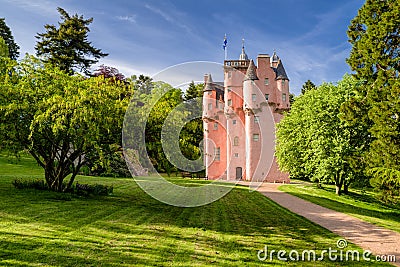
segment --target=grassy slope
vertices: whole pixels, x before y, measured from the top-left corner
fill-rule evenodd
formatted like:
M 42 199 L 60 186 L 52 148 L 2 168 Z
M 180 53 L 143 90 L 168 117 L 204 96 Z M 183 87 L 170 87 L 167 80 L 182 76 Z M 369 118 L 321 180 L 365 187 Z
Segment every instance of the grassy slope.
M 12 187 L 11 182 L 14 178 L 43 178 L 42 172 L 28 156 L 16 164 L 10 164 L 6 158 L 0 156 L 0 265 L 9 266 L 210 266 L 258 266 L 257 251 L 267 245 L 270 250 L 313 249 L 322 249 L 335 248 L 338 237 L 324 229 L 306 220 L 287 211 L 256 192 L 251 192 L 246 188 L 240 186 L 218 201 L 202 207 L 192 208 L 180 208 L 166 205 L 155 200 L 141 191 L 132 179 L 121 179 L 86 177 L 78 177 L 78 181 L 83 183 L 90 182 L 114 185 L 114 196 L 102 198 L 82 198 L 74 197 L 69 201 L 62 200 L 58 193 L 30 190 L 17 190 Z M 346 262 L 338 263 L 326 261 L 323 266 L 347 265 L 352 266 L 369 266 L 366 262 Z M 314 262 L 290 262 L 289 265 L 309 266 L 322 265 Z M 288 263 L 275 260 L 274 265 L 287 265 Z M 190 180 L 191 184 L 207 182 Z M 354 249 L 355 245 L 350 245 L 347 249 Z M 175 180 L 179 183 L 183 180 Z
M 315 185 L 306 183 L 299 183 L 301 184 L 284 185 L 279 187 L 279 189 L 286 192 L 319 205 L 348 214 L 361 219 L 395 231 L 400 232 L 400 206 L 390 206 L 384 205 L 374 197 L 374 192 L 354 189 L 349 189 L 349 195 L 336 196 L 334 186 L 326 185 L 322 189 L 318 189 Z

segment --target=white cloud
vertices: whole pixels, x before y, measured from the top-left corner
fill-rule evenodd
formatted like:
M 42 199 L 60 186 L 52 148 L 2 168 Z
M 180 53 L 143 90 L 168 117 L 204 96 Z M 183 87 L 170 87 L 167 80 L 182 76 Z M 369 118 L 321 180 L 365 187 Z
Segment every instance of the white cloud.
M 57 13 L 57 4 L 55 4 L 55 1 L 43 0 L 31 1 L 33 0 L 4 0 L 7 2 L 13 5 L 17 6 L 26 10 L 44 15 L 46 14 L 49 16 L 56 15 Z
M 136 15 L 127 15 L 125 16 L 117 16 L 116 18 L 119 20 L 123 21 L 127 21 L 131 23 L 136 23 Z

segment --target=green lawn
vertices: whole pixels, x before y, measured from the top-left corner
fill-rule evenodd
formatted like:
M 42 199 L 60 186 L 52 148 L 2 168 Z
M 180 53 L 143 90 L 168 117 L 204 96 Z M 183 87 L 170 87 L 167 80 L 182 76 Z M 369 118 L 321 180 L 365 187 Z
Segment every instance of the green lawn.
M 107 197 L 97 197 L 85 198 L 50 192 L 30 190 L 16 190 L 10 183 L 15 178 L 28 179 L 43 178 L 43 173 L 28 156 L 23 157 L 20 162 L 10 162 L 3 154 L 0 158 L 0 265 L 5 266 L 211 266 L 257 266 L 264 264 L 303 266 L 322 266 L 320 262 L 290 262 L 278 261 L 275 252 L 273 261 L 260 262 L 257 258 L 257 252 L 267 244 L 269 250 L 305 250 L 314 249 L 318 251 L 331 247 L 336 250 L 336 242 L 339 237 L 277 205 L 257 192 L 250 192 L 247 188 L 238 186 L 223 198 L 211 204 L 195 208 L 179 208 L 160 203 L 141 191 L 132 179 L 124 179 L 89 177 L 79 176 L 77 180 L 82 183 L 100 183 L 114 186 L 114 195 Z M 378 263 L 360 262 L 332 262 L 325 260 L 323 266 L 372 266 Z M 177 183 L 188 182 L 197 185 L 208 181 L 173 179 Z M 347 249 L 357 249 L 351 243 Z
M 317 204 L 334 210 L 342 212 L 375 224 L 395 231 L 400 232 L 400 206 L 390 205 L 392 206 L 385 205 L 376 199 L 373 190 L 365 191 L 358 189 L 349 189 L 349 194 L 345 195 L 337 196 L 333 185 L 324 185 L 322 189 L 317 188 L 314 184 L 294 181 L 294 184 L 280 186 L 279 189 L 293 195 Z

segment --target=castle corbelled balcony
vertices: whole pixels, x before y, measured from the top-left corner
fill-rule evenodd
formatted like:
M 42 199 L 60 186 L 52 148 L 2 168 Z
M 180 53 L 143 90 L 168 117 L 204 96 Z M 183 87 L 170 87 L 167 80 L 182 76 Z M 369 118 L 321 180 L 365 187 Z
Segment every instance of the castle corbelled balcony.
M 245 68 L 247 69 L 250 63 L 250 60 L 225 60 L 224 62 L 224 66 L 228 67 L 239 68 Z

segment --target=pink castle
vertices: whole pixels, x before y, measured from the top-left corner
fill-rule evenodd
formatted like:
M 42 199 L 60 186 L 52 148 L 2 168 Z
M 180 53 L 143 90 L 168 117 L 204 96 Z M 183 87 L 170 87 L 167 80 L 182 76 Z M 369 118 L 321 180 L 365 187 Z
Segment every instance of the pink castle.
M 210 179 L 259 181 L 290 183 L 289 175 L 280 171 L 274 155 L 275 143 L 275 124 L 281 120 L 284 111 L 288 111 L 290 107 L 289 98 L 289 80 L 280 58 L 274 52 L 272 58 L 267 54 L 258 54 L 257 59 L 257 66 L 247 56 L 243 45 L 239 60 L 224 60 L 224 82 L 213 82 L 211 75 L 205 75 L 205 83 L 203 97 L 204 151 L 204 163 L 206 167 L 206 176 Z

